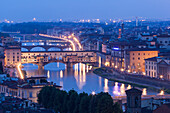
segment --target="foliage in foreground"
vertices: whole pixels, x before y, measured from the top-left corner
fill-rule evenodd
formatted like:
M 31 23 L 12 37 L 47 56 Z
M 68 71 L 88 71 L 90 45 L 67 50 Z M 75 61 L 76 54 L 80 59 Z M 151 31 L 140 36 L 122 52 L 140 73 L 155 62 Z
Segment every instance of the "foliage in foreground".
M 43 105 L 45 108 L 54 109 L 56 113 L 122 113 L 122 111 L 118 103 L 113 104 L 113 100 L 112 98 L 108 93 L 104 93 L 102 92 L 98 94 L 94 95 L 88 95 L 88 94 L 83 92 L 83 93 L 78 94 L 76 91 L 72 90 L 71 90 L 68 92 L 61 90 L 54 88 L 56 87 L 49 86 L 45 86 L 47 87 L 42 88 L 39 94 L 38 95 L 38 100 L 39 104 Z

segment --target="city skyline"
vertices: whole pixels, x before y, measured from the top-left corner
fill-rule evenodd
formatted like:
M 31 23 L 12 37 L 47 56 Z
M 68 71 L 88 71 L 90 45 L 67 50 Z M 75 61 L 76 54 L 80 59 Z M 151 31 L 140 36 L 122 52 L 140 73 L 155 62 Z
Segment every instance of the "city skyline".
M 156 19 L 156 18 L 161 19 L 168 19 L 170 18 L 169 14 L 170 7 L 167 6 L 170 4 L 170 0 L 142 0 L 138 1 L 134 0 L 127 0 L 129 1 L 122 0 L 118 1 L 114 0 L 109 0 L 105 1 L 101 0 L 80 0 L 82 1 L 76 0 L 71 0 L 73 1 L 65 0 L 61 1 L 55 0 L 50 0 L 50 2 L 46 0 L 23 0 L 25 1 L 19 0 L 14 0 L 16 1 L 8 0 L 4 0 L 6 1 L 1 1 L 1 4 L 3 4 L 0 8 L 0 12 L 1 16 L 0 18 L 0 22 L 2 22 L 5 20 L 17 22 L 32 21 L 34 17 L 35 19 L 36 17 L 36 21 L 57 21 L 57 19 L 62 19 L 65 21 L 70 21 L 82 19 L 99 19 L 103 20 L 110 19 L 119 19 L 117 18 L 123 19 L 141 17 Z

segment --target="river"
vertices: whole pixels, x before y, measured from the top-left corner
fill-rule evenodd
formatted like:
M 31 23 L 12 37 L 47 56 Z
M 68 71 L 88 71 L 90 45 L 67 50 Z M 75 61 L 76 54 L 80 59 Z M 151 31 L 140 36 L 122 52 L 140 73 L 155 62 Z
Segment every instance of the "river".
M 130 89 L 132 86 L 130 85 L 116 82 L 110 81 L 97 75 L 92 72 L 92 66 L 90 66 L 83 64 L 79 63 L 74 65 L 73 68 L 69 69 L 66 68 L 65 64 L 59 63 L 51 63 L 44 66 L 44 69 L 38 69 L 38 66 L 34 64 L 23 64 L 24 67 L 23 70 L 26 70 L 27 74 L 28 77 L 35 76 L 46 76 L 48 81 L 56 83 L 58 85 L 62 86 L 63 90 L 69 91 L 69 90 L 73 89 L 77 91 L 78 93 L 85 92 L 89 94 L 93 92 L 94 93 L 104 92 L 108 92 L 111 96 L 124 96 L 126 95 L 125 92 L 126 89 Z M 140 89 L 143 90 L 143 95 L 154 95 L 158 94 L 158 92 L 148 89 L 144 88 Z

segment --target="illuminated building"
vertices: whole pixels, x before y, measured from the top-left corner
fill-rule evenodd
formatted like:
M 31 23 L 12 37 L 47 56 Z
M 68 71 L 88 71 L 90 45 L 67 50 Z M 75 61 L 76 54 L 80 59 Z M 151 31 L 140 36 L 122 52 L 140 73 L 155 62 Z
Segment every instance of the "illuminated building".
M 141 73 L 145 72 L 145 59 L 155 57 L 159 56 L 158 55 L 158 50 L 145 48 L 139 48 L 137 49 L 128 49 L 126 55 L 126 65 L 128 65 L 131 72 L 134 73 Z
M 129 56 L 130 55 L 126 54 L 128 50 L 139 46 L 144 47 L 145 47 L 145 44 L 142 43 L 137 41 L 130 42 L 126 41 L 119 41 L 121 42 L 116 41 L 118 42 L 113 42 L 109 44 L 110 49 L 111 53 L 111 61 L 112 67 L 116 67 L 115 66 L 119 69 L 124 68 L 128 69 L 128 65 L 130 64 L 126 63 L 129 58 Z
M 5 59 L 4 63 L 5 61 L 5 66 L 9 67 L 12 66 L 14 67 L 18 65 L 18 63 L 22 62 L 21 61 L 21 48 L 18 46 L 17 45 L 13 46 L 12 45 L 7 47 L 6 46 L 4 53 Z
M 157 78 L 163 79 L 170 80 L 170 58 L 168 57 L 155 57 L 151 58 L 145 59 L 145 70 L 146 76 Z

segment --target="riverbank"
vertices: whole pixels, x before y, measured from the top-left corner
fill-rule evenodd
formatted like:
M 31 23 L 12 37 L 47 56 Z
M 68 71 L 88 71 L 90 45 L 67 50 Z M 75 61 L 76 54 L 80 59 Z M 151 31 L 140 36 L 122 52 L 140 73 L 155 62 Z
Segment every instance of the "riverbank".
M 149 79 L 146 77 L 130 76 L 132 75 L 121 74 L 112 70 L 111 70 L 104 68 L 97 68 L 95 69 L 94 69 L 93 73 L 94 73 L 104 78 L 106 78 L 111 81 L 113 81 L 120 82 L 125 84 L 129 84 L 133 86 L 144 88 L 148 88 L 153 89 L 157 91 L 163 90 L 167 93 L 170 94 L 170 83 L 164 83 L 164 82 L 153 79 Z

